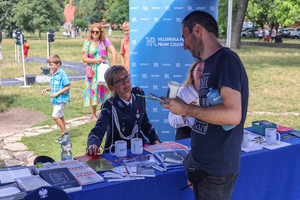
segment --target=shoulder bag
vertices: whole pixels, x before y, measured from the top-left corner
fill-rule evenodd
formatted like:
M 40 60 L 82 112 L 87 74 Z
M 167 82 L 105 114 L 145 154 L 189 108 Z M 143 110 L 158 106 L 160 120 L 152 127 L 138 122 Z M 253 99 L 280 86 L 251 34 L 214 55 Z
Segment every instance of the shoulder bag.
M 97 84 L 100 85 L 106 85 L 104 77 L 104 75 L 107 69 L 110 67 L 108 63 L 108 60 L 104 61 L 97 67 Z M 106 49 L 105 45 L 104 45 L 103 41 L 101 41 L 104 48 Z

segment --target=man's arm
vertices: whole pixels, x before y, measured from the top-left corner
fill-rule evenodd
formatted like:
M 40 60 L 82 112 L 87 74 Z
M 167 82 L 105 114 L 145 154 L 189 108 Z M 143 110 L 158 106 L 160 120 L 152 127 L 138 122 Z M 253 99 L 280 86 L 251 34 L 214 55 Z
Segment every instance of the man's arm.
M 185 115 L 196 118 L 209 123 L 219 125 L 237 125 L 240 123 L 242 110 L 241 107 L 241 96 L 240 92 L 232 89 L 224 86 L 220 88 L 220 94 L 223 100 L 222 104 L 214 106 L 206 107 L 197 106 L 184 103 L 180 98 L 172 99 L 161 97 L 169 103 L 167 104 L 160 104 L 164 107 L 168 109 L 173 113 L 179 115 Z

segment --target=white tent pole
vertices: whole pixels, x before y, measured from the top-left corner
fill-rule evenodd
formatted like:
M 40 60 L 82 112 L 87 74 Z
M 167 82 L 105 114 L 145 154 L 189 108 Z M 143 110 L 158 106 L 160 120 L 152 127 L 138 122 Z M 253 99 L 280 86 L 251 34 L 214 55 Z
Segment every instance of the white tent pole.
M 228 15 L 227 30 L 227 34 L 226 47 L 230 48 L 231 44 L 231 32 L 232 16 L 232 0 L 228 0 Z

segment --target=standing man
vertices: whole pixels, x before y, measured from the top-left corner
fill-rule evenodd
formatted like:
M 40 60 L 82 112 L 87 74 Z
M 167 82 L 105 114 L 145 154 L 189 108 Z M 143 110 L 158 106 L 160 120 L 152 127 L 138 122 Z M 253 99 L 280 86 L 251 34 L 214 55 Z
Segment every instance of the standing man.
M 186 168 L 188 183 L 193 190 L 197 200 L 201 199 L 212 200 L 229 200 L 233 191 L 233 187 L 239 171 L 240 165 L 241 143 L 242 143 L 244 123 L 246 117 L 248 101 L 248 80 L 246 72 L 242 63 L 237 54 L 229 49 L 222 46 L 218 40 L 218 28 L 216 20 L 208 13 L 201 11 L 194 11 L 185 17 L 182 23 L 182 36 L 184 40 L 184 49 L 188 49 L 195 58 L 201 58 L 204 62 L 204 67 L 201 78 L 199 93 L 199 100 L 200 106 L 187 104 L 179 98 L 172 99 L 161 97 L 169 103 L 160 105 L 170 110 L 174 114 L 194 117 L 195 119 L 191 134 L 191 150 L 184 163 Z M 223 100 L 223 104 L 211 106 L 208 101 L 207 96 L 209 88 L 218 89 Z M 227 131 L 223 130 L 221 125 L 237 125 L 232 129 Z

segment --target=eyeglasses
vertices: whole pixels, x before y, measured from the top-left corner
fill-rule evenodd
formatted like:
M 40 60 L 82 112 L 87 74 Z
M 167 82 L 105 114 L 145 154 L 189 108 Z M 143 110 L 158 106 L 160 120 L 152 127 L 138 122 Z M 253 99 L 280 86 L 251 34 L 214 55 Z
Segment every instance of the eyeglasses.
M 101 32 L 99 31 L 91 31 L 93 35 L 94 33 L 98 34 Z
M 124 83 L 124 81 L 129 81 L 131 79 L 131 75 L 129 74 L 122 79 L 120 79 L 113 83 L 114 84 L 119 85 L 117 86 L 122 86 Z

